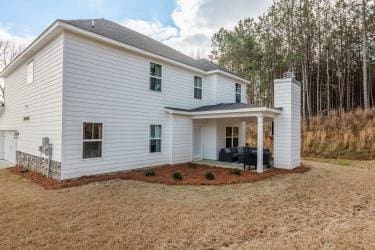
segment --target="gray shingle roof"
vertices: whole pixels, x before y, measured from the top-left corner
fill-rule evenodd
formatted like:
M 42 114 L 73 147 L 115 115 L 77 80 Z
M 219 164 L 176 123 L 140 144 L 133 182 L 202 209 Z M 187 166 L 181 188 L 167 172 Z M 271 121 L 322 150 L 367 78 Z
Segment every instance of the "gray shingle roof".
M 104 19 L 82 19 L 80 20 L 58 20 L 60 21 L 77 27 L 114 40 L 137 48 L 184 64 L 207 72 L 215 70 L 221 70 L 237 76 L 238 75 L 206 59 L 196 60 L 168 46 L 149 37 L 137 32 L 111 21 Z M 96 21 L 94 27 L 92 25 L 92 20 Z
M 247 108 L 264 107 L 262 106 L 257 105 L 253 104 L 237 103 L 219 103 L 221 104 L 202 106 L 197 108 L 191 109 L 185 109 L 169 107 L 165 107 L 168 109 L 176 110 L 180 111 L 193 112 L 212 111 L 228 110 L 239 109 Z

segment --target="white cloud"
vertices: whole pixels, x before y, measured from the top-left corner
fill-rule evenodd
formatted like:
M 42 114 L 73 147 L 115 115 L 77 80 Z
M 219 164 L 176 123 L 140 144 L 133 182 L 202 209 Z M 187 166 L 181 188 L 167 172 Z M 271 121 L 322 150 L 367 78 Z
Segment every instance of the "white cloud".
M 34 38 L 35 37 L 29 36 L 22 36 L 12 35 L 9 30 L 10 30 L 9 27 L 7 27 L 0 25 L 0 44 L 2 40 L 3 41 L 10 41 L 11 45 L 15 48 L 17 49 L 21 47 L 22 48 L 26 47 L 27 45 L 31 43 Z M 0 86 L 4 86 L 4 81 L 1 77 L 0 80 Z M 4 70 L 2 69 L 3 65 L 4 64 L 0 63 L 0 71 Z M 2 100 L 1 94 L 0 95 L 0 104 Z
M 157 40 L 162 42 L 170 39 L 177 36 L 178 32 L 178 31 L 175 27 L 169 26 L 164 26 L 158 21 L 148 21 L 140 20 L 128 19 L 122 23 L 125 26 L 129 28 L 140 32 Z
M 10 32 L 10 26 L 5 26 L 0 24 L 0 40 L 3 41 L 10 41 L 15 45 L 17 46 L 18 45 L 25 47 L 31 43 L 35 37 L 34 36 L 26 35 L 15 35 Z
M 177 6 L 171 14 L 172 21 L 174 22 L 175 27 L 169 26 L 163 26 L 159 21 L 147 22 L 149 21 L 127 19 L 123 24 L 132 29 L 152 37 L 186 54 L 199 51 L 200 54 L 207 56 L 210 51 L 211 43 L 211 36 L 222 27 L 231 28 L 235 26 L 239 20 L 248 17 L 258 17 L 271 5 L 272 0 L 255 1 L 251 0 L 233 0 L 229 2 L 226 0 L 177 0 Z

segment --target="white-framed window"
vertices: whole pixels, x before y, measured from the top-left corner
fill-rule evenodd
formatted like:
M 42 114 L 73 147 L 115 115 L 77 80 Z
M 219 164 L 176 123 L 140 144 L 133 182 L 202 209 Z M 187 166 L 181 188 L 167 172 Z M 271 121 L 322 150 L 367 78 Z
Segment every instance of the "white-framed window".
M 33 60 L 28 63 L 27 64 L 27 84 L 30 84 L 34 82 L 34 62 Z
M 239 143 L 239 127 L 226 127 L 226 148 L 234 147 L 238 147 Z
M 160 125 L 150 125 L 150 153 L 161 152 L 161 148 L 162 132 L 162 126 Z
M 202 99 L 202 78 L 198 76 L 194 76 L 194 98 L 197 99 Z
M 92 158 L 101 158 L 102 156 L 102 141 L 103 137 L 102 136 L 103 132 L 102 131 L 103 127 L 102 123 L 98 123 L 84 122 L 83 125 L 83 159 Z
M 161 92 L 162 86 L 162 65 L 151 62 L 150 63 L 150 90 L 155 91 Z
M 236 103 L 241 103 L 241 84 L 237 83 L 235 85 L 235 93 Z

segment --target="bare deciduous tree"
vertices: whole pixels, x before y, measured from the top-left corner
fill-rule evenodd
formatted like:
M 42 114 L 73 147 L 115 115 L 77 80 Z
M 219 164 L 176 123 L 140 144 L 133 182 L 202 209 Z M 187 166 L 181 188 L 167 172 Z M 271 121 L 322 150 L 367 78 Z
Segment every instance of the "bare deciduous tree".
M 25 46 L 21 44 L 21 43 L 14 40 L 0 40 L 0 72 L 4 69 L 21 53 Z M 5 94 L 5 90 L 3 85 L 2 85 L 0 81 L 0 101 L 4 99 Z

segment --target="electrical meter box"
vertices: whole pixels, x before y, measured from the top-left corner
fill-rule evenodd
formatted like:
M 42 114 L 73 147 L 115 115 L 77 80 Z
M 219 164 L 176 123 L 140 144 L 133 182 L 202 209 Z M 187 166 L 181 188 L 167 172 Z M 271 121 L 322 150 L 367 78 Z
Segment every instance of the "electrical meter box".
M 42 140 L 42 148 L 44 152 L 48 147 L 49 143 L 49 137 L 43 137 Z

